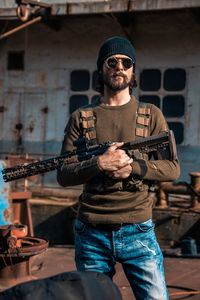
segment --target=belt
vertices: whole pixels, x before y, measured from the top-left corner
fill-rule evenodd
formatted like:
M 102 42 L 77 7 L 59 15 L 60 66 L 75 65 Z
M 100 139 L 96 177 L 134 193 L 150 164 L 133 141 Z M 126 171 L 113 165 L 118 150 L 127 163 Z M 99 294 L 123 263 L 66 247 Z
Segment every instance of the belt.
M 123 226 L 128 225 L 130 225 L 130 222 L 129 224 L 125 223 L 117 224 L 98 224 L 90 223 L 90 226 L 94 228 L 99 230 L 112 231 L 116 231 L 120 230 Z

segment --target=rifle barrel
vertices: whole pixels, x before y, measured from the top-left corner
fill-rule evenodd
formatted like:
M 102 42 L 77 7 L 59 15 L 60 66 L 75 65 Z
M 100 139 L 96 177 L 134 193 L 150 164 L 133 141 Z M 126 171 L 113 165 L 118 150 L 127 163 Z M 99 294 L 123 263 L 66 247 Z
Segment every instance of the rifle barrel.
M 71 152 L 65 153 L 65 154 L 29 164 L 18 165 L 10 168 L 5 168 L 2 172 L 4 181 L 6 182 L 35 175 L 44 173 L 55 170 L 62 167 L 63 163 L 65 162 L 73 156 L 77 156 L 78 161 L 82 161 L 90 159 L 93 156 L 97 156 L 103 154 L 113 143 L 107 142 L 96 146 L 86 147 L 82 149 L 76 149 Z M 131 150 L 137 149 L 141 151 L 146 153 L 155 151 L 160 149 L 160 148 L 164 149 L 167 144 L 169 151 L 171 161 L 176 158 L 176 149 L 174 136 L 172 131 L 166 131 L 156 135 L 145 138 L 141 138 L 134 141 L 130 142 L 124 144 L 118 148 L 125 150 Z

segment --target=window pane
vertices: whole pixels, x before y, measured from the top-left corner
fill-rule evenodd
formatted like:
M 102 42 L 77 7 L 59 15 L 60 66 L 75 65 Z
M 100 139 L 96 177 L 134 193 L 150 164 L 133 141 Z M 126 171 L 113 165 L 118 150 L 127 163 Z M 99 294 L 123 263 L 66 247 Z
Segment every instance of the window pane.
M 89 89 L 89 87 L 90 75 L 88 71 L 83 70 L 79 70 L 77 71 L 72 71 L 71 74 L 71 90 L 74 91 L 85 91 Z
M 177 144 L 181 144 L 183 142 L 184 138 L 184 127 L 182 123 L 176 122 L 168 122 L 169 129 L 174 131 L 174 133 L 176 141 Z
M 97 71 L 94 71 L 92 77 L 92 86 L 93 90 L 96 90 L 97 77 L 98 73 Z
M 186 74 L 185 70 L 177 68 L 178 69 L 169 69 L 165 71 L 164 76 L 164 86 L 165 90 L 170 91 L 179 91 L 184 89 L 185 88 Z
M 80 107 L 88 104 L 89 102 L 88 97 L 85 95 L 74 95 L 70 97 L 70 104 L 69 111 L 70 109 L 70 114 L 74 112 L 74 111 Z
M 160 89 L 161 85 L 161 74 L 160 70 L 154 69 L 145 69 L 147 70 L 143 70 L 140 74 L 140 89 L 142 89 L 144 91 L 156 91 Z
M 139 97 L 139 101 L 146 103 L 150 103 L 156 105 L 159 109 L 160 107 L 160 98 L 157 96 L 144 95 Z
M 167 96 L 163 98 L 163 114 L 167 117 L 180 117 L 184 115 L 185 105 L 184 97 L 180 95 L 176 95 L 172 96 Z
M 19 51 L 17 52 L 8 52 L 8 59 L 7 64 L 8 62 L 7 69 L 10 70 L 24 70 L 24 51 Z
M 92 96 L 91 101 L 91 103 L 97 102 L 95 101 L 101 96 L 97 95 L 93 95 L 95 96 Z

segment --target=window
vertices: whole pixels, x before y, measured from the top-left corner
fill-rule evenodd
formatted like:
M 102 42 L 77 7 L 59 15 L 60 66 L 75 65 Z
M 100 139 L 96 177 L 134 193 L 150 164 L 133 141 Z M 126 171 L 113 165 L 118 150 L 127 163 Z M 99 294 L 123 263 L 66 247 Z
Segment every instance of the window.
M 90 75 L 88 71 L 82 70 L 77 70 L 79 71 L 75 71 L 71 72 L 71 90 L 74 91 L 87 91 L 89 88 L 90 79 Z
M 140 96 L 139 99 L 141 102 L 154 104 L 155 105 L 159 108 L 160 108 L 160 98 L 158 96 L 154 95 L 142 95 L 144 96 Z
M 168 122 L 169 129 L 172 130 L 173 130 L 176 140 L 177 145 L 178 144 L 181 144 L 183 142 L 184 136 L 184 127 L 182 123 L 176 122 Z
M 154 69 L 146 69 L 148 70 L 143 70 L 140 75 L 140 89 L 144 91 L 156 91 L 160 89 L 161 85 L 161 74 L 160 70 Z
M 168 91 L 180 91 L 184 89 L 185 88 L 186 74 L 184 69 L 169 69 L 165 71 L 164 76 L 164 89 Z
M 163 99 L 163 113 L 165 117 L 181 117 L 184 115 L 185 105 L 184 97 L 181 95 L 171 95 L 169 96 L 165 96 Z
M 70 97 L 70 104 L 69 108 L 70 114 L 74 112 L 74 111 L 80 107 L 88 104 L 89 102 L 88 97 L 85 95 L 74 95 Z
M 16 70 L 21 71 L 19 70 L 24 70 L 24 51 L 20 51 L 16 52 L 8 52 L 7 63 L 7 69 L 10 70 Z
M 70 114 L 80 107 L 86 105 L 90 103 L 93 103 L 98 96 L 96 90 L 96 84 L 98 72 L 96 70 L 90 73 L 88 70 L 73 70 L 70 75 L 70 94 L 71 94 L 69 102 L 69 110 Z
M 177 144 L 180 144 L 184 142 L 184 134 L 185 112 L 185 99 L 186 77 L 186 70 L 179 68 L 171 68 L 167 69 L 145 69 L 140 72 L 139 85 L 140 88 L 139 93 L 139 101 L 147 103 L 151 103 L 155 105 L 161 109 L 168 123 L 170 129 L 174 131 L 175 136 Z
M 96 101 L 99 97 L 99 95 L 94 95 L 93 97 L 92 95 L 91 103 L 95 103 Z

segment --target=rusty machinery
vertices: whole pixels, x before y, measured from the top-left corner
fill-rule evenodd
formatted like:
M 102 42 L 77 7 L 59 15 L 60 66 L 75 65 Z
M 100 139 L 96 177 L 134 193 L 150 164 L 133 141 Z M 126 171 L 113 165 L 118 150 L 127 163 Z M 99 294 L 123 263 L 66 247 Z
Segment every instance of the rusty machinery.
M 23 24 L 12 29 L 0 35 L 0 40 L 7 37 L 12 34 L 33 24 L 40 21 L 45 17 L 51 14 L 51 11 L 52 7 L 50 4 L 37 1 L 33 0 L 16 0 L 17 8 L 16 14 L 20 21 L 21 21 L 25 24 Z
M 158 198 L 157 205 L 161 208 L 169 207 L 168 206 L 168 196 L 169 194 L 190 195 L 190 208 L 193 210 L 200 211 L 200 172 L 190 172 L 189 174 L 191 179 L 191 183 L 189 184 L 186 182 L 161 182 L 156 186 L 157 200 Z
M 17 6 L 18 4 L 17 11 L 17 15 L 20 20 L 24 22 L 28 20 L 31 14 L 41 14 L 46 11 L 51 9 L 51 5 L 47 3 L 37 1 L 33 0 L 16 0 Z M 36 10 L 35 8 L 36 6 Z
M 48 241 L 44 239 L 33 237 L 27 236 L 28 229 L 26 225 L 2 225 L 0 228 L 0 290 L 10 287 L 19 283 L 27 281 L 33 278 L 30 271 L 30 258 L 36 255 L 40 254 L 46 250 L 48 246 Z
M 4 289 L 16 284 L 32 279 L 31 272 L 31 258 L 45 251 L 48 246 L 48 241 L 44 239 L 33 237 L 33 228 L 29 200 L 31 193 L 23 191 L 19 192 L 10 192 L 10 186 L 3 183 L 1 176 L 0 179 L 0 290 Z M 0 170 L 6 166 L 6 162 L 0 160 Z M 43 257 L 40 255 L 38 259 L 42 265 Z M 9 163 L 12 164 L 12 159 Z M 25 221 L 25 225 L 23 225 Z

